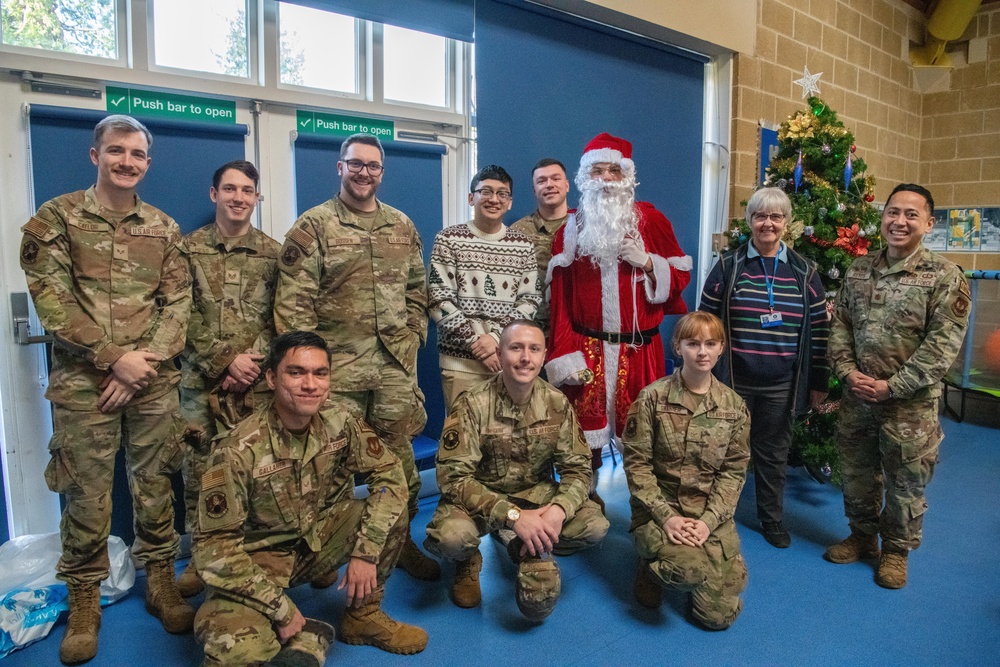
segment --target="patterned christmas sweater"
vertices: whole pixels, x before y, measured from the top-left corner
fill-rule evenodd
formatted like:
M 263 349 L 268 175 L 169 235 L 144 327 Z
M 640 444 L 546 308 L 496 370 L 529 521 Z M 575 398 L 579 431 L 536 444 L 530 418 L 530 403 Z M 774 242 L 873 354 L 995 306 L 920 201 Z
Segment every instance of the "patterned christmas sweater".
M 453 370 L 481 371 L 483 365 L 471 354 L 470 347 L 481 334 L 488 333 L 499 342 L 499 335 L 505 325 L 516 319 L 532 319 L 541 300 L 536 256 L 532 241 L 524 234 L 504 226 L 495 234 L 485 234 L 471 222 L 446 228 L 436 235 L 431 256 L 428 278 L 429 311 L 437 326 L 441 367 Z

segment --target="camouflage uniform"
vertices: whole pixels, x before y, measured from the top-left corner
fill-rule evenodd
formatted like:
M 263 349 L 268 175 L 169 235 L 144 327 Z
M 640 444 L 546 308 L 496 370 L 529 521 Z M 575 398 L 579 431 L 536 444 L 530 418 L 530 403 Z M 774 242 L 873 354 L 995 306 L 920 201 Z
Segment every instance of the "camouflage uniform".
M 423 395 L 416 382 L 417 351 L 427 338 L 427 299 L 421 240 L 412 221 L 405 214 L 380 202 L 371 230 L 336 197 L 303 213 L 286 236 L 279 263 L 280 273 L 275 298 L 275 322 L 278 333 L 296 330 L 315 331 L 330 344 L 332 359 L 329 411 L 347 410 L 368 422 L 402 462 L 409 488 L 409 510 L 411 518 L 416 514 L 420 481 L 413 458 L 412 438 L 421 432 L 426 422 Z
M 679 372 L 656 381 L 642 390 L 630 409 L 624 432 L 623 462 L 631 495 L 632 527 L 639 557 L 648 564 L 654 577 L 663 585 L 692 593 L 692 615 L 707 628 L 720 629 L 730 627 L 743 609 L 739 595 L 746 587 L 747 573 L 733 517 L 745 479 L 749 457 L 750 416 L 742 398 L 713 377 L 709 392 L 702 398 L 685 389 Z M 671 543 L 662 525 L 674 515 L 697 519 L 705 522 L 712 533 L 700 548 Z
M 119 220 L 96 203 L 93 188 L 64 195 L 45 203 L 23 228 L 20 258 L 40 321 L 55 337 L 47 397 L 53 404 L 53 435 L 49 445 L 51 458 L 44 476 L 50 489 L 67 496 L 61 524 L 63 554 L 58 566 L 59 578 L 71 584 L 94 584 L 109 576 L 106 544 L 110 529 L 114 457 L 123 440 L 133 498 L 136 540 L 133 550 L 141 563 L 173 559 L 179 538 L 174 528 L 170 475 L 179 468 L 181 459 L 177 391 L 179 375 L 171 358 L 181 352 L 191 305 L 190 274 L 180 251 L 181 233 L 175 222 L 161 211 L 135 198 L 135 207 Z M 104 414 L 96 407 L 111 365 L 127 351 L 144 350 L 160 354 L 167 360 L 158 365 L 158 375 L 117 413 Z
M 547 337 L 549 326 L 548 301 L 547 289 L 545 288 L 548 265 L 552 255 L 552 248 L 553 236 L 567 221 L 568 215 L 555 220 L 544 220 L 537 211 L 511 224 L 510 228 L 526 235 L 533 242 L 538 262 L 538 280 L 541 286 L 541 294 L 542 298 L 535 315 L 535 321 L 540 323 Z
M 461 561 L 470 558 L 479 546 L 481 536 L 495 529 L 504 527 L 508 510 L 514 507 L 533 509 L 549 503 L 559 505 L 567 515 L 555 553 L 566 555 L 598 543 L 604 538 L 609 526 L 600 509 L 588 496 L 591 475 L 590 452 L 583 438 L 573 410 L 566 398 L 547 382 L 537 378 L 527 406 L 522 411 L 508 395 L 500 374 L 460 395 L 453 412 L 445 423 L 437 459 L 437 478 L 441 493 L 439 505 L 427 529 L 426 549 L 446 559 Z
M 937 417 L 941 380 L 959 352 L 966 331 L 971 298 L 965 277 L 957 266 L 923 247 L 891 265 L 885 250 L 856 259 L 848 271 L 836 301 L 828 350 L 832 370 L 841 381 L 854 369 L 878 380 L 887 380 L 891 391 L 890 400 L 875 404 L 862 402 L 847 390 L 841 404 L 838 439 L 844 481 L 845 511 L 853 530 L 871 536 L 881 533 L 883 546 L 899 552 L 914 549 L 920 545 L 923 515 L 927 507 L 924 491 L 931 478 L 943 434 Z
M 314 416 L 305 439 L 293 437 L 283 426 L 273 406 L 267 406 L 215 440 L 206 473 L 202 476 L 198 527 L 192 547 L 196 569 L 210 590 L 195 619 L 195 634 L 204 647 L 206 664 L 252 665 L 273 658 L 281 648 L 272 626 L 290 622 L 297 608 L 284 590 L 328 573 L 355 557 L 376 563 L 380 588 L 391 572 L 405 536 L 406 483 L 398 460 L 364 422 L 342 414 L 336 418 Z M 354 499 L 354 474 L 366 473 L 370 494 L 364 501 Z
M 240 395 L 220 389 L 228 367 L 239 354 L 246 352 L 267 353 L 273 333 L 273 300 L 280 244 L 252 226 L 247 235 L 237 239 L 226 240 L 221 237 L 216 224 L 212 222 L 184 237 L 183 249 L 189 260 L 193 284 L 193 309 L 188 325 L 187 340 L 181 363 L 180 403 L 182 414 L 187 423 L 184 467 L 186 523 L 187 532 L 193 533 L 197 511 L 200 480 L 209 454 L 209 444 L 218 432 L 217 421 L 224 428 L 231 428 L 258 403 L 262 405 L 268 401 L 270 392 L 262 372 L 252 390 Z

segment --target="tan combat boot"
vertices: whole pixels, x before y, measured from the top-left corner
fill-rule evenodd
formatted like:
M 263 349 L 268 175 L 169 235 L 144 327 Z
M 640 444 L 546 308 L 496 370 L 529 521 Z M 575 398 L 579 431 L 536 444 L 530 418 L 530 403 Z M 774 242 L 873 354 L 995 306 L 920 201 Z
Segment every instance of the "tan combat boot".
M 436 581 L 440 579 L 441 571 L 439 563 L 421 552 L 410 536 L 407 537 L 395 566 L 404 570 L 414 578 L 425 581 Z
M 66 631 L 60 646 L 59 657 L 62 664 L 73 665 L 85 662 L 96 656 L 98 649 L 98 633 L 101 623 L 100 595 L 98 583 L 90 584 L 67 584 L 68 593 L 69 615 Z
M 347 607 L 340 628 L 339 638 L 346 643 L 356 645 L 370 645 L 392 653 L 409 655 L 422 651 L 427 645 L 428 637 L 427 632 L 416 626 L 398 622 L 389 617 L 380 607 L 384 591 L 383 586 L 379 586 L 372 594 L 368 602 L 359 607 Z
M 879 559 L 876 577 L 876 583 L 883 588 L 892 589 L 899 589 L 905 587 L 907 580 L 907 564 L 908 552 L 890 548 L 883 550 Z
M 194 596 L 203 591 L 205 587 L 204 583 L 193 565 L 193 561 L 190 561 L 177 580 L 177 587 L 182 597 L 187 598 Z
M 641 606 L 650 609 L 656 609 L 660 607 L 662 603 L 663 591 L 659 582 L 650 570 L 649 565 L 646 561 L 640 559 L 637 567 L 634 586 L 634 594 L 637 601 Z
M 842 542 L 832 545 L 825 550 L 823 556 L 827 561 L 838 564 L 846 564 L 865 559 L 873 559 L 879 556 L 878 535 L 869 535 L 852 530 L 851 535 Z
M 183 600 L 174 579 L 174 561 L 168 560 L 146 562 L 145 566 L 147 577 L 147 586 L 145 602 L 146 611 L 160 620 L 165 630 L 173 634 L 185 633 L 192 631 L 195 609 Z
M 457 562 L 454 582 L 451 591 L 452 600 L 458 606 L 464 608 L 470 608 L 478 606 L 481 602 L 480 575 L 482 567 L 482 556 L 478 548 L 473 555 L 466 560 Z

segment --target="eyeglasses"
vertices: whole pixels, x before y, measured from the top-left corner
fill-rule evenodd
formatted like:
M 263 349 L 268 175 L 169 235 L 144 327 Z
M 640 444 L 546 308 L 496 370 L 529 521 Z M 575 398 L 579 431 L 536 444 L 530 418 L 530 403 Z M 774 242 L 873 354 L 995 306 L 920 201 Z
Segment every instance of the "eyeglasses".
M 767 220 L 776 223 L 782 222 L 787 217 L 782 213 L 765 213 L 760 212 L 752 214 L 752 220 L 755 222 L 763 222 Z
M 623 175 L 623 170 L 618 164 L 613 164 L 606 166 L 594 165 L 589 172 L 591 177 L 601 177 L 605 172 L 614 176 L 619 176 Z
M 473 191 L 473 193 L 479 194 L 481 198 L 489 200 L 495 197 L 501 202 L 506 202 L 510 200 L 512 196 L 512 192 L 504 190 L 495 191 L 490 188 L 481 188 Z
M 366 163 L 355 159 L 342 161 L 351 173 L 360 173 L 363 168 L 367 168 L 368 173 L 373 176 L 376 176 L 382 172 L 383 168 L 382 164 L 374 161 Z

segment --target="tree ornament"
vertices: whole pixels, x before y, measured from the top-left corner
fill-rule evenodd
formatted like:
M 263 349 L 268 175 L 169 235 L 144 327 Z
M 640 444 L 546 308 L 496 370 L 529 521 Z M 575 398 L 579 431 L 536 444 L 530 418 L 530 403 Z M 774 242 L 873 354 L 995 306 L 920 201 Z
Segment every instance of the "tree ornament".
M 842 202 L 838 202 L 836 207 L 838 211 L 842 212 L 846 210 L 846 205 Z
M 856 148 L 857 148 L 855 144 L 852 144 L 850 148 L 850 153 L 852 153 L 852 154 L 856 152 Z
M 774 184 L 774 186 L 782 190 L 786 188 L 788 182 L 787 179 L 782 178 L 777 180 Z
M 870 193 L 864 195 L 864 199 L 865 201 L 870 203 L 874 201 L 874 195 Z
M 823 144 L 821 148 L 821 152 L 825 155 L 829 155 L 831 151 L 831 148 L 829 144 Z
M 857 232 L 857 235 L 862 238 L 866 237 L 867 235 L 866 231 L 863 229 L 862 229 Z
M 801 186 L 803 169 L 802 158 L 802 153 L 801 148 L 798 153 L 798 158 L 793 173 L 795 186 L 795 190 L 798 191 L 799 187 Z
M 802 87 L 802 95 L 801 99 L 805 99 L 813 95 L 819 95 L 820 91 L 818 85 L 818 80 L 823 75 L 823 71 L 816 74 L 810 74 L 808 67 L 804 67 L 804 72 L 803 77 L 792 82 Z M 812 106 L 813 113 L 817 116 L 821 114 L 816 112 L 816 106 Z
M 836 266 L 832 266 L 828 272 L 828 276 L 832 279 L 837 280 L 840 276 L 840 270 Z
M 817 213 L 820 218 L 824 218 L 827 216 L 828 212 L 827 208 L 823 207 L 820 207 L 817 211 Z
M 807 225 L 809 226 L 805 226 L 803 232 L 804 236 L 809 237 L 813 236 L 814 232 L 814 227 L 811 225 Z
M 846 163 L 844 170 L 844 189 L 847 190 L 849 189 L 853 173 L 853 168 L 852 159 L 853 149 L 851 154 L 848 155 Z

